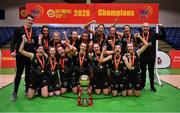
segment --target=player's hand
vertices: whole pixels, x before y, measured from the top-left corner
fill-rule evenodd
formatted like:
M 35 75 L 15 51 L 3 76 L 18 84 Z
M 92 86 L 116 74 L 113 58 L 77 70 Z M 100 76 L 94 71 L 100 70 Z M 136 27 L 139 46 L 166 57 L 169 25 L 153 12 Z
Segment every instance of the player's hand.
M 27 43 L 27 39 L 25 35 L 25 33 L 22 37 L 24 42 Z
M 42 40 L 43 36 L 41 33 L 38 37 L 39 40 Z
M 11 52 L 11 57 L 14 58 L 15 58 L 16 54 L 15 52 Z

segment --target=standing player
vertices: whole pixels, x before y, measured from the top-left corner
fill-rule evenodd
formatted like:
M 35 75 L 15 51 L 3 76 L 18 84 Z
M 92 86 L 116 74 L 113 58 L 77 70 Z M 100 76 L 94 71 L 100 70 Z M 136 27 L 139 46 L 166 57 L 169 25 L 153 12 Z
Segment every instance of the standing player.
M 30 59 L 25 56 L 24 56 L 20 53 L 19 52 L 19 48 L 22 41 L 22 36 L 25 35 L 28 41 L 28 43 L 26 43 L 24 49 L 29 52 L 33 52 L 35 51 L 35 47 L 37 44 L 37 38 L 36 40 L 35 35 L 32 29 L 32 26 L 34 22 L 34 17 L 32 15 L 28 15 L 25 22 L 24 26 L 19 27 L 16 31 L 15 30 L 14 36 L 11 43 L 11 55 L 12 57 L 16 57 L 16 75 L 14 81 L 14 89 L 13 93 L 11 97 L 11 101 L 16 101 L 17 97 L 18 89 L 20 83 L 21 77 L 24 69 L 25 67 L 25 85 L 26 83 L 25 94 L 27 91 L 29 83 L 29 79 L 31 63 Z

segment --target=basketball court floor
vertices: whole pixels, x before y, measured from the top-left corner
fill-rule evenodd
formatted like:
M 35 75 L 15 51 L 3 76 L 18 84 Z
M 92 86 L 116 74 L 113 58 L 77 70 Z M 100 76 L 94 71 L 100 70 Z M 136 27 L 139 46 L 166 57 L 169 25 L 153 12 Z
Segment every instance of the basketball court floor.
M 159 69 L 158 72 L 162 81 L 163 86 L 159 86 L 158 84 L 155 85 L 157 90 L 157 92 L 155 93 L 151 92 L 149 86 L 149 82 L 147 82 L 145 89 L 142 90 L 142 95 L 139 97 L 122 97 L 120 96 L 116 97 L 112 97 L 110 94 L 109 96 L 99 95 L 93 94 L 93 106 L 89 107 L 83 107 L 77 106 L 76 102 L 77 100 L 77 95 L 70 93 L 70 92 L 64 95 L 46 98 L 39 97 L 35 97 L 35 98 L 30 100 L 25 97 L 24 92 L 24 78 L 22 78 L 18 94 L 18 98 L 16 102 L 11 102 L 9 98 L 12 92 L 13 88 L 13 83 L 12 83 L 14 78 L 15 70 L 14 68 L 1 68 L 0 71 L 0 112 L 180 112 L 180 100 L 179 102 L 180 96 L 180 70 L 178 69 Z

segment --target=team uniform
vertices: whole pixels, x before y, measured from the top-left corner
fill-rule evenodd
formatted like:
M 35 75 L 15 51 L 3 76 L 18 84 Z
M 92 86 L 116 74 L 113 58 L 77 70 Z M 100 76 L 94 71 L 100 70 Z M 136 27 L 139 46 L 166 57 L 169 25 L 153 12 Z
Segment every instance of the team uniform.
M 122 52 L 123 54 L 127 53 L 127 44 L 130 43 L 135 43 L 135 39 L 133 35 L 131 33 L 129 37 L 128 37 L 124 34 L 121 39 L 122 44 L 121 49 L 122 47 Z
M 39 89 L 43 88 L 43 87 L 48 85 L 47 78 L 47 66 L 46 68 L 47 64 L 47 58 L 44 56 L 38 57 L 37 53 L 35 54 L 34 55 L 31 61 L 31 70 L 30 79 L 29 88 L 33 89 L 35 90 L 39 88 Z
M 101 46 L 100 47 L 104 46 L 102 45 L 105 44 L 106 37 L 105 34 L 100 35 L 96 32 L 94 36 L 93 34 L 93 43 L 97 43 Z
M 76 56 L 73 56 L 72 60 L 73 58 L 73 78 L 75 78 L 75 79 L 74 83 L 75 81 L 77 85 L 79 84 L 78 81 L 79 81 L 79 77 L 82 75 L 84 75 L 84 74 L 89 76 L 90 75 L 89 68 L 90 64 L 90 60 L 88 54 L 86 53 L 83 55 L 82 56 L 79 52 Z
M 61 84 L 61 88 L 66 88 L 78 86 L 74 83 L 76 82 L 73 82 L 75 78 L 72 76 L 73 63 L 71 58 L 68 56 L 66 56 L 62 58 L 60 57 L 58 61 L 59 61 L 58 64 L 59 62 L 60 77 Z
M 100 63 L 99 63 L 98 59 L 100 58 L 100 54 L 97 55 L 97 57 L 95 53 L 94 53 L 92 61 L 93 69 L 93 88 L 96 89 L 104 89 L 109 87 L 108 81 L 108 77 L 107 68 L 106 62 Z
M 115 46 L 116 45 L 121 45 L 121 40 L 119 40 L 119 38 L 117 34 L 116 33 L 114 37 L 113 37 L 109 35 L 106 40 L 107 50 L 110 50 L 108 51 L 114 50 L 114 49 L 111 44 L 108 43 L 108 40 L 111 40 L 113 45 Z
M 116 58 L 116 57 L 114 54 L 112 57 L 112 60 L 110 64 L 110 68 L 111 76 L 110 82 L 111 86 L 110 84 L 112 90 L 117 90 L 121 91 L 125 90 L 126 80 L 125 74 L 126 68 L 126 67 L 121 55 L 119 56 L 121 57 Z
M 49 58 L 48 60 L 47 67 L 47 71 L 48 85 L 48 92 L 51 92 L 60 90 L 60 83 L 58 75 L 59 71 L 58 73 L 59 69 L 58 71 L 58 62 L 55 61 L 57 61 L 55 57 L 53 58 Z
M 131 54 L 132 69 L 133 70 L 128 70 L 128 69 L 126 70 L 125 75 L 127 79 L 126 89 L 131 90 L 129 89 L 140 90 L 142 89 L 142 80 L 140 67 L 140 63 L 139 58 L 137 52 L 134 52 L 132 56 Z

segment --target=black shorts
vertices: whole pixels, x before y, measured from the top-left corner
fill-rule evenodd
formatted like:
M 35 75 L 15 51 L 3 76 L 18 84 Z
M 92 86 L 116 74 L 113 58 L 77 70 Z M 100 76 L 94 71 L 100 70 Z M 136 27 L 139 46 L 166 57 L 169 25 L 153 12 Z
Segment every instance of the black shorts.
M 110 78 L 111 88 L 113 90 L 117 90 L 121 91 L 125 90 L 126 81 L 127 81 L 125 76 L 123 75 L 125 74 L 117 74 L 113 72 L 111 72 L 111 80 Z
M 142 88 L 142 79 L 140 70 L 130 70 L 132 71 L 128 71 L 126 75 L 127 76 L 127 80 L 126 89 L 128 89 L 141 90 Z
M 76 78 L 75 77 L 74 73 L 61 73 L 60 76 L 61 84 L 61 88 L 72 88 L 76 86 L 77 86 Z M 74 75 L 74 76 L 73 77 L 73 75 Z
M 93 76 L 93 88 L 96 89 L 104 89 L 109 87 L 108 80 L 108 74 L 106 69 L 102 70 L 103 69 L 99 70 L 95 69 L 94 69 L 93 73 L 94 71 Z
M 43 88 L 43 87 L 48 85 L 47 80 L 47 74 L 45 72 L 40 74 L 36 74 L 36 72 L 31 72 L 30 77 L 30 79 L 29 88 L 34 89 L 34 90 L 38 88 Z
M 49 73 L 47 79 L 48 77 L 48 92 L 51 92 L 60 90 L 60 82 L 58 76 L 58 74 L 57 73 L 53 74 L 53 75 Z

